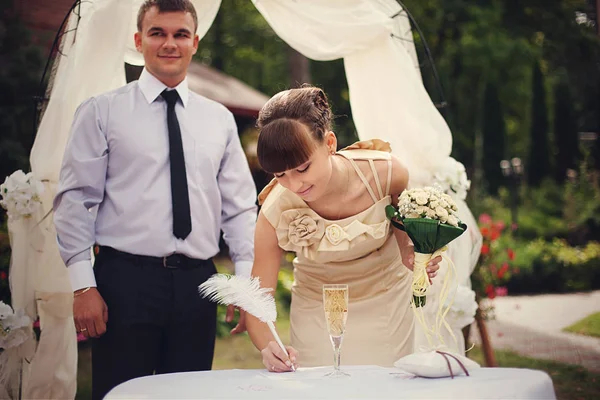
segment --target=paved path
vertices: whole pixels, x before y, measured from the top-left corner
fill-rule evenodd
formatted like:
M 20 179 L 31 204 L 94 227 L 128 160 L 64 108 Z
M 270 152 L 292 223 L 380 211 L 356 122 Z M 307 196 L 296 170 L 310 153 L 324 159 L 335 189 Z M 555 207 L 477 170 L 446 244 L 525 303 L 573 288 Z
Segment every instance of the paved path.
M 502 297 L 494 300 L 496 308 L 496 319 L 487 323 L 493 348 L 511 350 L 528 357 L 552 360 L 573 364 L 581 365 L 592 371 L 600 372 L 600 339 L 561 331 L 566 327 L 593 313 L 600 312 L 600 291 L 585 293 L 549 295 Z M 474 324 L 472 331 L 471 340 L 479 342 L 478 332 Z

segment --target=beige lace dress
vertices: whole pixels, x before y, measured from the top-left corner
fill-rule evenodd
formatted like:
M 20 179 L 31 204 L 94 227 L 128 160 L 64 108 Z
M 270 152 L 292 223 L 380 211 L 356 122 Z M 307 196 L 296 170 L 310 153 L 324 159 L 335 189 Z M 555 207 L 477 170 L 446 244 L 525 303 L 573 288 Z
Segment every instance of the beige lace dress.
M 398 246 L 385 213 L 385 207 L 392 202 L 388 187 L 382 187 L 374 166 L 373 160 L 388 160 L 388 184 L 391 176 L 391 159 L 387 143 L 370 141 L 355 144 L 337 153 L 348 159 L 367 188 L 373 200 L 372 206 L 354 216 L 334 221 L 320 217 L 300 197 L 273 181 L 258 197 L 263 201 L 262 212 L 276 230 L 279 246 L 286 251 L 295 252 L 291 310 L 291 345 L 299 351 L 299 365 L 305 367 L 333 364 L 332 346 L 327 332 L 322 297 L 322 284 L 349 284 L 349 307 L 347 323 L 341 350 L 341 365 L 371 365 L 390 366 L 401 357 L 412 352 L 414 324 L 413 315 L 409 306 L 411 273 L 402 263 Z M 354 160 L 368 160 L 375 184 L 372 188 L 366 177 Z

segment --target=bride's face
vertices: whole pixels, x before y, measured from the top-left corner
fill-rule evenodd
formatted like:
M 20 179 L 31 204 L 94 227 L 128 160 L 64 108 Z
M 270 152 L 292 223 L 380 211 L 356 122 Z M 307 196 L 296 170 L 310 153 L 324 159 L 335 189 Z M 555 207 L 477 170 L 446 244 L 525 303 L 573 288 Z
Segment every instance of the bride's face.
M 274 174 L 279 184 L 298 195 L 306 202 L 311 202 L 319 199 L 327 190 L 332 173 L 332 164 L 328 146 L 324 144 L 317 147 L 311 156 L 307 161 L 296 168 L 279 173 Z

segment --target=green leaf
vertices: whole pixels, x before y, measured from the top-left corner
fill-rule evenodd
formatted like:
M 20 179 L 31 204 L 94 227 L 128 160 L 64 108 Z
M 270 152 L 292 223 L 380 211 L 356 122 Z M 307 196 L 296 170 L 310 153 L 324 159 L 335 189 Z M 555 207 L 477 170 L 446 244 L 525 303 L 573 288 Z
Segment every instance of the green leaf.
M 466 225 L 461 223 L 458 228 L 447 224 L 443 224 L 436 220 L 421 218 L 406 218 L 402 220 L 406 232 L 413 242 L 415 247 L 415 251 L 421 253 L 430 254 L 443 247 L 466 231 Z
M 397 218 L 398 214 L 398 213 L 395 207 L 391 205 L 388 205 L 385 207 L 386 217 L 391 220 Z

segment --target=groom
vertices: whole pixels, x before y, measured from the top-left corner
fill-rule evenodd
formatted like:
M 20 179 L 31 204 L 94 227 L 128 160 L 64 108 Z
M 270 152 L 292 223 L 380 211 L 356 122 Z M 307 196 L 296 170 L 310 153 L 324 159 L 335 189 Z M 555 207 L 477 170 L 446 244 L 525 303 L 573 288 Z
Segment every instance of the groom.
M 137 82 L 84 101 L 76 112 L 61 171 L 59 187 L 54 206 L 60 252 L 68 268 L 74 292 L 74 317 L 77 331 L 94 338 L 92 356 L 93 398 L 100 399 L 112 388 L 129 379 L 150 374 L 211 369 L 213 356 L 216 324 L 216 305 L 200 297 L 197 287 L 217 271 L 211 259 L 219 250 L 219 234 L 222 229 L 238 274 L 250 275 L 253 257 L 253 236 L 256 217 L 256 192 L 232 114 L 221 105 L 189 91 L 186 76 L 189 64 L 198 47 L 196 12 L 190 0 L 146 0 L 139 10 L 135 43 L 145 60 L 145 68 Z M 96 256 L 93 270 L 89 253 L 93 245 Z M 97 216 L 89 211 L 97 206 Z

